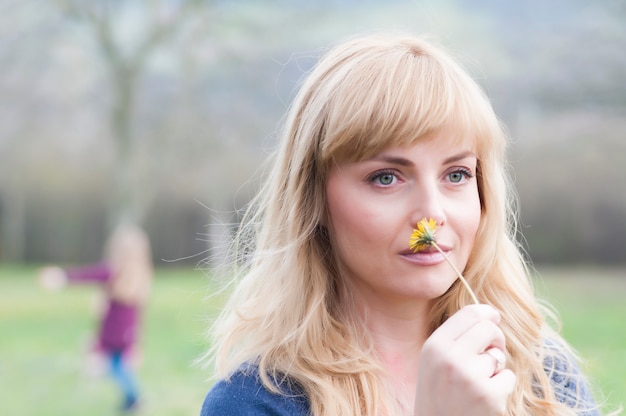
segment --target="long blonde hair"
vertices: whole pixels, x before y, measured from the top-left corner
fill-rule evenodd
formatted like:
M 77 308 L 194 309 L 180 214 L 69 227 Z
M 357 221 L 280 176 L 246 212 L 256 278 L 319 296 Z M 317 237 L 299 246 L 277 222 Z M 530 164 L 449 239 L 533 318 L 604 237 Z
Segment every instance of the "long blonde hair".
M 112 278 L 109 284 L 109 297 L 128 305 L 140 305 L 146 302 L 150 291 L 153 272 L 150 242 L 148 236 L 142 228 L 132 224 L 120 224 L 113 231 L 107 243 L 106 252 L 106 259 L 111 266 Z
M 577 412 L 558 402 L 543 364 L 557 351 L 569 353 L 563 340 L 543 321 L 547 311 L 536 301 L 525 263 L 515 238 L 516 228 L 514 199 L 505 169 L 506 136 L 482 89 L 448 54 L 428 41 L 405 35 L 369 35 L 348 40 L 332 48 L 309 74 L 292 105 L 280 143 L 263 186 L 247 214 L 238 238 L 244 247 L 238 260 L 245 265 L 238 273 L 233 294 L 213 328 L 214 348 L 209 354 L 215 358 L 219 377 L 225 377 L 244 361 L 257 363 L 265 386 L 277 392 L 281 389 L 273 380 L 283 380 L 285 374 L 306 391 L 313 415 L 367 415 L 392 414 L 395 405 L 381 377 L 381 366 L 356 323 L 349 318 L 338 303 L 343 283 L 325 226 L 326 212 L 325 188 L 327 172 L 334 157 L 361 160 L 391 145 L 407 145 L 451 123 L 476 145 L 479 160 L 478 177 L 482 217 L 474 248 L 464 272 L 482 302 L 491 304 L 503 313 L 502 327 L 507 339 L 508 366 L 517 374 L 517 386 L 509 401 L 507 415 L 573 415 Z M 432 331 L 462 306 L 470 303 L 466 293 L 455 284 L 437 303 L 431 314 Z M 564 348 L 545 348 L 547 338 Z

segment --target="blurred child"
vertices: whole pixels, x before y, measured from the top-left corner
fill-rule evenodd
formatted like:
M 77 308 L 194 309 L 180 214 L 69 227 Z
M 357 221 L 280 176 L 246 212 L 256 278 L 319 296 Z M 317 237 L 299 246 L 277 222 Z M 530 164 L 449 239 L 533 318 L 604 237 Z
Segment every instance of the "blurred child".
M 39 279 L 42 286 L 47 289 L 56 290 L 70 284 L 87 284 L 92 283 L 101 285 L 106 296 L 106 304 L 103 308 L 98 330 L 97 347 L 107 357 L 112 378 L 121 390 L 123 396 L 121 410 L 125 412 L 133 412 L 138 408 L 139 390 L 133 367 L 128 360 L 131 351 L 135 348 L 142 309 L 148 298 L 153 272 L 149 240 L 145 232 L 139 227 L 128 225 L 121 225 L 116 228 L 107 243 L 105 257 L 102 262 L 70 269 L 63 269 L 57 266 L 49 266 L 41 269 Z

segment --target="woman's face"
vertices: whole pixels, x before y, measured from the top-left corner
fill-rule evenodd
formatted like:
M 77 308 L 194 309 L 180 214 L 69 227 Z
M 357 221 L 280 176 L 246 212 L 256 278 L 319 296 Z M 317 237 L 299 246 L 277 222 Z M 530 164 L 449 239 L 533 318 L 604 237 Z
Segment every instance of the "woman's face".
M 433 248 L 417 253 L 410 252 L 408 245 L 409 238 L 418 221 L 426 216 L 437 221 L 437 243 L 459 270 L 464 270 L 472 248 L 481 217 L 481 209 L 476 178 L 477 158 L 473 146 L 460 139 L 452 129 L 444 129 L 408 147 L 390 147 L 366 160 L 357 162 L 337 162 L 330 170 L 326 189 L 332 244 L 351 291 L 357 300 L 368 302 L 412 300 L 416 299 L 429 300 L 444 294 L 456 279 L 456 274 L 440 253 Z

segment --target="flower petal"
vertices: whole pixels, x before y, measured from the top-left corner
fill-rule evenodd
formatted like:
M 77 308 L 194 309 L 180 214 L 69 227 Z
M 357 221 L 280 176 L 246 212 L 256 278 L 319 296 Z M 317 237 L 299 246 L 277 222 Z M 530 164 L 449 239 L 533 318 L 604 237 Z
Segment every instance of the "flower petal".
M 413 230 L 409 242 L 409 247 L 412 251 L 417 252 L 431 245 L 436 242 L 436 230 L 437 226 L 436 221 L 432 218 L 422 218 L 416 225 L 417 228 Z

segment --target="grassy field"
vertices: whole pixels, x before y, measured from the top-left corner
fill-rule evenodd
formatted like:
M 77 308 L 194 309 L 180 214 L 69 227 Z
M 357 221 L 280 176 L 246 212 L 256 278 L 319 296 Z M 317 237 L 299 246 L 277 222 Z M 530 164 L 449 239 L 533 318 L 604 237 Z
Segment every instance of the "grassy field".
M 538 268 L 542 279 L 538 280 L 537 291 L 554 306 L 559 314 L 562 325 L 562 334 L 575 348 L 586 363 L 584 369 L 595 386 L 603 392 L 609 410 L 614 410 L 621 406 L 626 406 L 626 269 L 614 269 L 578 268 L 574 269 Z
M 76 415 L 104 416 L 117 415 L 117 392 L 108 378 L 92 373 L 85 354 L 94 325 L 96 292 L 95 287 L 72 287 L 60 292 L 46 292 L 38 287 L 34 268 L 14 268 L 0 267 L 0 406 L 2 415 L 25 415 L 69 416 Z M 146 312 L 143 334 L 143 357 L 139 372 L 145 403 L 145 415 L 158 416 L 197 415 L 204 396 L 209 387 L 208 372 L 193 363 L 207 347 L 203 334 L 207 328 L 206 321 L 215 310 L 204 300 L 209 294 L 210 281 L 201 271 L 167 269 L 158 271 L 152 296 Z
M 73 287 L 57 293 L 45 292 L 36 285 L 35 268 L 0 267 L 0 402 L 3 415 L 80 415 L 101 416 L 116 415 L 116 390 L 108 378 L 89 373 L 85 353 L 94 322 L 93 306 L 95 295 L 94 287 Z M 203 336 L 207 319 L 217 312 L 219 301 L 205 299 L 211 292 L 210 279 L 200 271 L 171 269 L 160 269 L 157 274 L 153 295 L 147 311 L 143 339 L 143 363 L 139 371 L 145 397 L 145 414 L 152 416 L 197 415 L 203 398 L 209 386 L 209 373 L 193 363 L 208 346 Z M 562 269 L 539 269 L 545 279 L 537 286 L 542 295 L 553 303 L 561 313 L 564 334 L 588 362 L 586 370 L 590 377 L 604 392 L 613 408 L 620 403 L 626 403 L 626 305 L 626 271 L 589 269 L 575 271 Z

